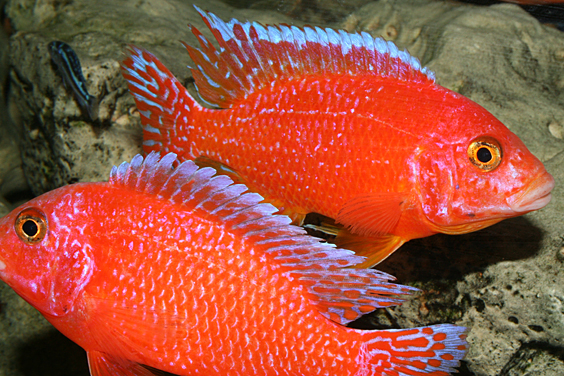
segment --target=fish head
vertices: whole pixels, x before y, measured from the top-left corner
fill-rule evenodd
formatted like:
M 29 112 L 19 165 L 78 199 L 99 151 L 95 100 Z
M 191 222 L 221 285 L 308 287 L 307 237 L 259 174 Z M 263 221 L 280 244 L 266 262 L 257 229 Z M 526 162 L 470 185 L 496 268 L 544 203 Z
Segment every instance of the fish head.
M 467 114 L 457 113 L 457 123 L 451 125 L 451 132 L 441 139 L 435 137 L 436 142 L 429 143 L 420 157 L 419 171 L 420 175 L 419 179 L 422 207 L 426 217 L 436 231 L 449 234 L 458 234 L 472 232 L 496 223 L 504 219 L 521 215 L 544 207 L 549 203 L 554 185 L 554 179 L 546 170 L 542 162 L 531 153 L 521 140 L 492 115 L 484 109 L 472 102 Z
M 80 235 L 87 222 L 84 213 L 80 211 L 80 183 L 55 190 L 38 197 L 15 209 L 0 220 L 0 278 L 16 291 L 19 295 L 43 314 L 58 317 L 66 315 L 72 308 L 75 300 L 92 273 L 92 259 L 88 242 Z

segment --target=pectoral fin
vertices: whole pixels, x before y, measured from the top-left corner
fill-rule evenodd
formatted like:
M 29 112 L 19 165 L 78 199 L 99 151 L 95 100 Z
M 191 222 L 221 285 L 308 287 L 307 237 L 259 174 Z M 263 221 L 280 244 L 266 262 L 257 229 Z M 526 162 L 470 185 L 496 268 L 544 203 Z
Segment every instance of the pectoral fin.
M 408 240 L 393 232 L 401 217 L 404 207 L 406 207 L 407 199 L 403 193 L 391 193 L 373 193 L 355 197 L 345 203 L 339 212 L 336 221 L 346 227 L 339 229 L 323 226 L 317 230 L 338 235 L 334 241 L 337 246 L 354 251 L 356 254 L 368 258 L 362 263 L 354 266 L 354 268 L 366 268 L 376 265 L 385 259 Z
M 115 358 L 107 354 L 95 351 L 88 351 L 87 354 L 90 371 L 91 376 L 156 376 L 152 372 L 135 362 L 127 360 Z
M 402 193 L 373 193 L 354 197 L 345 203 L 337 215 L 336 222 L 342 224 L 353 234 L 357 234 L 361 236 L 379 236 L 391 234 L 394 229 L 397 225 L 400 219 L 406 199 Z
M 104 347 L 105 353 L 92 354 L 92 360 L 89 352 L 89 362 L 94 364 L 99 372 L 98 376 L 116 375 L 121 376 L 155 376 L 152 372 L 134 362 L 129 362 L 128 359 L 151 359 L 154 355 L 155 347 L 162 348 L 171 343 L 179 343 L 190 340 L 189 330 L 194 325 L 190 318 L 179 316 L 174 312 L 152 309 L 143 306 L 129 305 L 111 300 L 89 297 L 92 313 L 92 329 L 91 333 L 95 341 Z

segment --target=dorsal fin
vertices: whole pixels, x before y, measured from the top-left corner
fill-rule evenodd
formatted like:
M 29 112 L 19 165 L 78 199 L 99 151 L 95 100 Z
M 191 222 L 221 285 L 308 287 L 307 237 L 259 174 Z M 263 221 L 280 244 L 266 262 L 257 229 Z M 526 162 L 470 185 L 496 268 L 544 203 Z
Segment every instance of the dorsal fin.
M 213 14 L 202 10 L 195 6 L 207 25 L 214 35 L 220 47 L 220 52 L 194 27 L 190 26 L 192 32 L 200 42 L 200 49 L 184 44 L 196 66 L 192 71 L 201 98 L 208 104 L 223 108 L 230 107 L 239 100 L 260 89 L 281 81 L 305 75 L 325 75 L 329 74 L 350 75 L 361 75 L 365 74 L 396 78 L 405 81 L 434 83 L 434 73 L 423 67 L 418 60 L 405 51 L 401 51 L 391 42 L 376 38 L 365 32 L 351 33 L 341 30 L 314 28 L 307 26 L 302 28 L 280 24 L 265 26 L 255 22 L 242 23 L 234 19 L 228 22 L 223 21 Z
M 326 317 L 342 324 L 349 322 L 377 308 L 400 304 L 406 299 L 402 296 L 417 290 L 411 287 L 389 283 L 393 276 L 374 270 L 343 269 L 363 262 L 365 258 L 347 250 L 336 248 L 314 237 L 308 236 L 302 228 L 290 225 L 290 217 L 272 214 L 278 210 L 273 206 L 262 202 L 262 197 L 255 193 L 244 193 L 247 189 L 243 184 L 236 184 L 227 176 L 215 174 L 215 169 L 208 167 L 200 168 L 192 161 L 188 160 L 173 168 L 176 158 L 176 154 L 170 153 L 159 159 L 159 154 L 151 152 L 144 160 L 140 155 L 135 156 L 130 163 L 125 162 L 112 169 L 109 180 L 111 184 L 150 194 L 185 206 L 188 210 L 201 211 L 223 223 L 226 229 L 246 239 L 284 268 L 286 274 L 301 281 L 308 291 L 306 295 Z

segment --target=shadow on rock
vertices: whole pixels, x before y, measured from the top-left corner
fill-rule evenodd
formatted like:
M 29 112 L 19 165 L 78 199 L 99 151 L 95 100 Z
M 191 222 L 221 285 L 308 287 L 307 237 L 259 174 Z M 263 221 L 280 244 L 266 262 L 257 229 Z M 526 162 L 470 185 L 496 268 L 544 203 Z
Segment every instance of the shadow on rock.
M 445 235 L 441 234 L 426 238 L 413 240 L 405 244 L 391 256 L 375 268 L 394 275 L 402 283 L 417 282 L 425 282 L 435 279 L 461 280 L 463 275 L 481 271 L 488 266 L 504 261 L 511 261 L 533 257 L 541 248 L 542 231 L 533 225 L 524 216 L 505 220 L 495 225 L 473 233 L 462 235 Z
M 89 376 L 87 361 L 84 350 L 54 329 L 43 335 L 30 338 L 29 341 L 18 349 L 18 362 L 19 373 L 26 376 Z
M 507 376 L 521 374 L 536 374 L 544 371 L 548 374 L 552 374 L 556 375 L 557 370 L 556 363 L 564 363 L 564 348 L 549 345 L 549 344 L 537 342 L 523 344 L 501 371 L 500 376 Z

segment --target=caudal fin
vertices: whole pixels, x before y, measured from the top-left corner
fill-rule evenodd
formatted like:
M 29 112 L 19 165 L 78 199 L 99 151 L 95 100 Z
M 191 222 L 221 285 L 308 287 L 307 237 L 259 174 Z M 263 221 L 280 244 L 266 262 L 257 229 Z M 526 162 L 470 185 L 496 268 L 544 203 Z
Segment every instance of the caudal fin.
M 364 350 L 361 354 L 359 361 L 367 367 L 367 374 L 373 375 L 394 376 L 446 376 L 453 372 L 457 372 L 456 367 L 458 367 L 467 350 L 466 333 L 466 328 L 448 324 L 438 325 L 412 329 L 371 331 L 362 331 L 365 341 Z
M 135 100 L 143 126 L 143 151 L 148 154 L 152 151 L 159 152 L 163 155 L 169 152 L 174 152 L 181 156 L 189 156 L 190 150 L 181 149 L 185 142 L 178 142 L 179 134 L 186 135 L 189 131 L 194 111 L 203 109 L 190 95 L 187 90 L 161 62 L 152 54 L 145 50 L 131 45 L 127 51 L 128 56 L 122 63 L 122 74 L 128 82 L 129 90 Z

